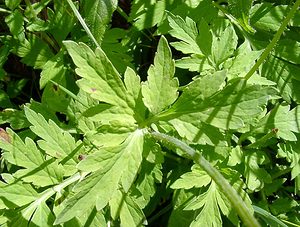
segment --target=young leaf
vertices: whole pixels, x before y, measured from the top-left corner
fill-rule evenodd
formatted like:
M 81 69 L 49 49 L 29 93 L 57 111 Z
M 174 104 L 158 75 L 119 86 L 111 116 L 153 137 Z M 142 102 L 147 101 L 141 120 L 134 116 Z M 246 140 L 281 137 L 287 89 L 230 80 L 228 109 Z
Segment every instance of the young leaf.
M 128 192 L 135 178 L 142 160 L 143 144 L 143 130 L 138 129 L 129 136 L 124 143 L 116 147 L 112 147 L 100 149 L 96 152 L 85 159 L 78 165 L 79 169 L 86 172 L 96 171 L 86 178 L 77 185 L 74 190 L 76 194 L 70 199 L 69 199 L 64 210 L 59 214 L 55 222 L 57 224 L 65 222 L 85 211 L 96 204 L 97 210 L 101 210 L 110 200 L 118 188 L 118 184 L 121 184 L 125 192 Z
M 143 99 L 142 94 L 140 78 L 132 69 L 128 67 L 125 72 L 124 77 L 124 81 L 127 91 L 129 95 L 129 100 L 131 108 L 134 110 L 134 115 L 137 122 L 144 120 L 145 116 L 146 108 L 143 102 L 142 97 Z
M 151 113 L 156 114 L 160 112 L 173 103 L 177 99 L 178 93 L 177 91 L 178 87 L 178 80 L 175 78 L 173 78 L 175 69 L 175 64 L 172 58 L 171 51 L 169 47 L 166 38 L 162 37 L 159 42 L 157 52 L 154 59 L 154 65 L 151 65 L 148 71 L 148 80 L 142 86 L 143 101 L 150 111 Z

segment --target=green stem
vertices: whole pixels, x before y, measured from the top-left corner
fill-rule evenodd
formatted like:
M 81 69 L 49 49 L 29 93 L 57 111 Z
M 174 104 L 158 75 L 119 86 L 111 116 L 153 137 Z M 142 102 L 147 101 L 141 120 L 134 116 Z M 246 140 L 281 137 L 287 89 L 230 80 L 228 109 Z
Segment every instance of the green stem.
M 117 7 L 117 12 L 125 19 L 127 20 L 125 21 L 129 21 L 129 17 L 127 15 L 120 6 Z
M 264 144 L 265 144 L 265 142 L 271 138 L 274 138 L 272 137 L 276 136 L 277 130 L 275 129 L 273 130 L 256 141 L 255 142 L 244 147 L 244 149 L 249 149 L 258 147 Z
M 261 64 L 265 61 L 269 54 L 272 50 L 280 38 L 282 34 L 287 26 L 290 20 L 294 15 L 300 5 L 300 0 L 297 0 L 296 2 L 291 9 L 286 17 L 278 30 L 274 36 L 272 40 L 266 48 L 263 53 L 259 59 L 246 75 L 245 78 L 247 80 L 254 74 Z
M 5 9 L 0 7 L 0 12 L 7 13 L 11 13 L 12 11 Z
M 236 191 L 228 182 L 217 169 L 212 166 L 204 157 L 186 144 L 179 140 L 175 138 L 162 133 L 156 132 L 150 132 L 150 135 L 156 139 L 166 143 L 175 146 L 188 154 L 193 159 L 195 163 L 199 164 L 210 176 L 215 182 L 223 191 L 226 196 L 241 218 L 246 226 L 253 227 L 261 226 L 260 225 L 251 212 L 247 207 L 244 202 L 241 198 Z
M 94 43 L 96 47 L 100 48 L 100 44 L 97 41 L 88 27 L 84 20 L 81 16 L 76 7 L 72 1 L 73 0 L 67 0 L 67 1 L 75 15 L 84 29 L 87 34 Z
M 53 195 L 57 193 L 59 193 L 65 188 L 71 184 L 79 180 L 83 177 L 84 177 L 84 174 L 76 173 L 76 174 L 70 177 L 61 183 L 48 189 L 41 193 L 39 197 L 32 203 L 26 208 L 23 214 L 25 217 L 27 214 L 27 212 L 31 213 L 33 208 L 34 209 L 40 205 L 42 203 L 46 201 Z

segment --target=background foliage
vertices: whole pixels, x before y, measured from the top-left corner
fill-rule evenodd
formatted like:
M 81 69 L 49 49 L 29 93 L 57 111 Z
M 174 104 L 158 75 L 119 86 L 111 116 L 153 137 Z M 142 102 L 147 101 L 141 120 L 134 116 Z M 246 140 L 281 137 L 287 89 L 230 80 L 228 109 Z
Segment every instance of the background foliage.
M 241 222 L 224 192 L 206 172 L 177 147 L 155 139 L 148 133 L 152 130 L 170 135 L 188 144 L 218 169 L 243 199 L 250 212 L 254 212 L 262 226 L 300 226 L 299 200 L 300 176 L 299 122 L 300 86 L 300 10 L 296 11 L 273 51 L 248 80 L 243 79 L 259 58 L 278 30 L 295 0 L 242 1 L 180 0 L 90 0 L 74 1 L 44 0 L 38 1 L 0 0 L 0 124 L 1 171 L 0 192 L 0 226 L 108 226 L 180 226 L 240 226 Z

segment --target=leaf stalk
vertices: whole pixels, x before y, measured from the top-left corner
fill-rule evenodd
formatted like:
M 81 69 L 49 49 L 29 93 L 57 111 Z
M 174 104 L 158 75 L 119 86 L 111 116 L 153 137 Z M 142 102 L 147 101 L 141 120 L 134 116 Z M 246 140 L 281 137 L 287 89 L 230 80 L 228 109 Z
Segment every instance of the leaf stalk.
M 223 191 L 223 192 L 231 203 L 240 217 L 243 221 L 246 226 L 253 227 L 259 227 L 260 225 L 253 215 L 253 213 L 249 210 L 244 202 L 241 198 L 236 191 L 228 182 L 217 169 L 212 166 L 202 155 L 192 148 L 183 142 L 175 138 L 165 134 L 157 132 L 150 132 L 150 135 L 154 138 L 168 144 L 171 144 L 176 147 L 187 153 L 193 159 L 196 164 L 200 165 L 202 169 L 206 171 L 208 174 Z

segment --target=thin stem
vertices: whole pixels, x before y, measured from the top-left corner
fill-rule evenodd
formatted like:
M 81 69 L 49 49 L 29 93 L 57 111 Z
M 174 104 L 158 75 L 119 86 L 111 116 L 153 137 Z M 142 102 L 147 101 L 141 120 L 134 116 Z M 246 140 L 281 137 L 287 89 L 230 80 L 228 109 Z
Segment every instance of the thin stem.
M 72 1 L 73 0 L 67 0 L 67 1 L 75 15 L 86 32 L 87 34 L 94 43 L 96 47 L 100 48 L 100 44 L 97 41 L 88 27 L 84 20 L 81 16 L 76 7 Z
M 129 21 L 129 17 L 127 15 L 120 6 L 117 7 L 117 12 L 125 19 L 127 20 L 125 21 Z
M 7 13 L 11 13 L 12 11 L 5 9 L 0 7 L 0 12 Z
M 246 226 L 253 227 L 261 226 L 260 225 L 253 215 L 251 211 L 247 207 L 244 202 L 241 198 L 236 191 L 228 182 L 217 169 L 212 166 L 201 154 L 181 141 L 175 138 L 162 133 L 156 132 L 150 132 L 150 135 L 156 139 L 166 143 L 175 146 L 188 154 L 193 159 L 195 163 L 199 164 L 210 176 L 215 182 L 223 191 L 223 192 L 231 203 L 234 208 L 243 221 Z
M 287 26 L 290 20 L 294 15 L 300 5 L 300 0 L 297 0 L 296 2 L 291 9 L 286 17 L 278 30 L 274 36 L 272 40 L 266 48 L 261 56 L 255 64 L 246 75 L 245 78 L 247 80 L 254 74 L 261 64 L 265 61 L 269 54 L 272 50 L 280 38 L 282 34 Z
M 66 187 L 82 178 L 82 176 L 80 173 L 76 173 L 76 174 L 70 177 L 61 183 L 48 189 L 41 193 L 39 197 L 32 203 L 27 207 L 23 214 L 25 216 L 26 216 L 28 211 L 28 213 L 32 212 L 32 208 L 34 209 L 40 205 L 42 203 L 46 201 L 53 195 L 56 193 L 60 193 L 62 189 L 66 188 Z

